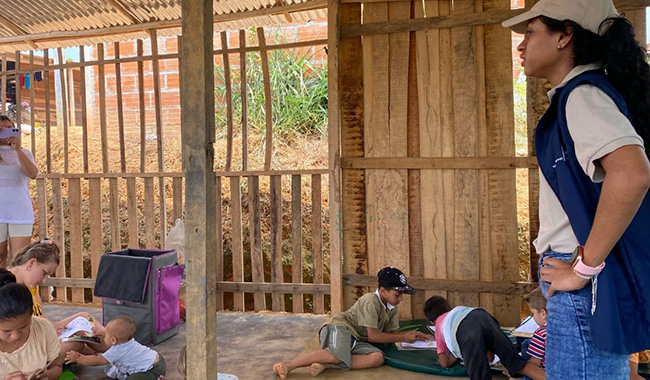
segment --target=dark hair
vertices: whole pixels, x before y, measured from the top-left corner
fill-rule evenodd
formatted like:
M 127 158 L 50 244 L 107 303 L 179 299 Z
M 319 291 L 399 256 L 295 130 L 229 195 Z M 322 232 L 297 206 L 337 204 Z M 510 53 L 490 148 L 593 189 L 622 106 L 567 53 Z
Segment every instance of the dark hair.
M 4 268 L 0 268 L 0 321 L 6 320 L 22 316 L 26 314 L 32 315 L 33 309 L 33 300 L 30 290 L 24 285 L 18 284 L 14 275 Z
M 42 264 L 47 264 L 53 262 L 58 265 L 60 262 L 60 254 L 58 245 L 48 238 L 45 238 L 40 241 L 33 242 L 19 251 L 14 257 L 12 261 L 12 267 L 23 265 L 28 261 L 33 258 L 38 262 Z
M 452 309 L 447 299 L 441 296 L 431 296 L 425 303 L 423 310 L 425 315 L 430 322 L 435 322 L 438 317 Z
M 524 297 L 524 301 L 526 302 L 529 307 L 535 309 L 539 311 L 546 310 L 546 304 L 547 300 L 543 295 L 540 287 L 538 287 Z
M 540 15 L 540 19 L 553 32 L 573 30 L 574 50 L 575 54 L 574 61 L 575 66 L 593 63 L 601 63 L 606 77 L 609 81 L 625 100 L 634 128 L 644 141 L 647 155 L 650 148 L 650 86 L 650 67 L 647 62 L 647 52 L 635 39 L 634 29 L 630 22 L 623 17 L 611 17 L 604 20 L 600 25 L 599 30 L 607 29 L 601 36 L 585 29 L 575 22 L 570 20 L 559 21 Z

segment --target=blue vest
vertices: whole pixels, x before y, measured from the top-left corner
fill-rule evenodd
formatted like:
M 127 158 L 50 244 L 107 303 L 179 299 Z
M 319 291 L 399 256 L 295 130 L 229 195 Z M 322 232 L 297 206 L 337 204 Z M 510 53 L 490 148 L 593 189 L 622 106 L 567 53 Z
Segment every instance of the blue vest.
M 604 351 L 627 354 L 650 349 L 650 195 L 646 194 L 639 210 L 629 226 L 606 259 L 606 268 L 598 275 L 596 310 L 589 318 L 594 346 Z M 623 114 L 630 119 L 624 99 L 601 73 L 594 71 L 588 71 L 575 77 L 553 95 L 550 106 L 538 124 L 535 137 L 535 144 L 540 169 L 562 205 L 580 245 L 585 244 L 593 223 L 602 185 L 594 182 L 587 176 L 578 162 L 573 141 L 567 127 L 566 104 L 570 91 L 582 84 L 590 84 L 599 88 L 611 97 Z

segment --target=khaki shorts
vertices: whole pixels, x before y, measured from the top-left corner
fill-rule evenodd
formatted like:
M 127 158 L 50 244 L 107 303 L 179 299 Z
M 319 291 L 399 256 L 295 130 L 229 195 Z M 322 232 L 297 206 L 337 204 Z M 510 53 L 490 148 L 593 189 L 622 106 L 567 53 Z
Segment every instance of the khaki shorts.
M 381 352 L 380 349 L 366 342 L 358 341 L 345 326 L 325 324 L 321 329 L 319 333 L 320 343 L 320 347 L 324 349 L 343 362 L 336 364 L 343 369 L 348 370 L 350 369 L 352 355 L 364 355 L 376 352 Z
M 0 223 L 0 242 L 4 242 L 10 237 L 30 237 L 31 239 L 32 234 L 33 224 L 16 224 Z

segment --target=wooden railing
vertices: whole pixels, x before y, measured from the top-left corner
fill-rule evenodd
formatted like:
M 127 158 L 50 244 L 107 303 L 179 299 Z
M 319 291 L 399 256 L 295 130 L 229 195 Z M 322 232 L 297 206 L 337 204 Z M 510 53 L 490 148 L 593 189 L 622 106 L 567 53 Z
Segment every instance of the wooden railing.
M 218 191 L 217 233 L 217 305 L 219 310 L 264 310 L 323 313 L 329 309 L 328 217 L 326 203 L 328 171 L 324 169 L 312 170 L 242 172 L 216 172 L 216 183 Z M 162 219 L 171 228 L 173 221 L 183 216 L 184 180 L 182 173 L 125 173 L 85 174 L 40 174 L 36 181 L 38 229 L 40 237 L 49 236 L 62 246 L 61 262 L 55 274 L 41 289 L 43 300 L 80 303 L 96 303 L 101 301 L 92 294 L 101 253 L 126 248 L 159 248 L 164 246 L 164 237 L 169 229 L 163 229 Z

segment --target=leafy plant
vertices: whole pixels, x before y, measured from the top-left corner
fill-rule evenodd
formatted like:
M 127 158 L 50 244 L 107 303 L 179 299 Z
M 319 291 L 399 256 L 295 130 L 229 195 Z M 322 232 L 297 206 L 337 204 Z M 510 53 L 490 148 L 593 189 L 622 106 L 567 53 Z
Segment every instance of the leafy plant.
M 311 62 L 315 53 L 311 50 L 298 50 L 278 49 L 268 51 L 268 58 L 271 89 L 273 130 L 282 133 L 319 134 L 325 137 L 327 128 L 327 64 Z M 246 53 L 247 109 L 249 126 L 263 132 L 266 127 L 265 96 L 261 56 L 259 52 Z M 224 131 L 227 125 L 226 93 L 224 67 L 217 65 L 215 69 L 215 75 L 219 84 L 215 86 L 215 112 L 217 131 Z M 241 126 L 242 105 L 241 88 L 241 70 L 231 70 L 233 121 L 236 126 Z M 282 43 L 283 37 L 273 36 L 274 40 Z

